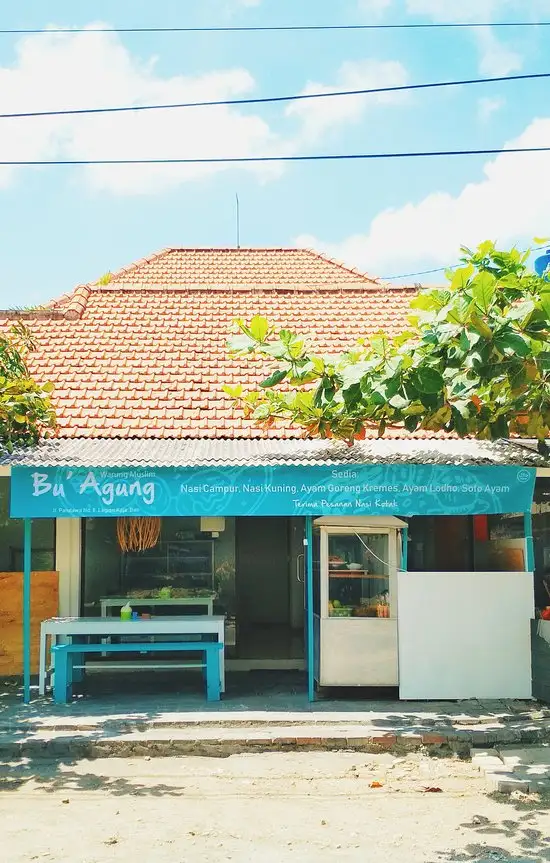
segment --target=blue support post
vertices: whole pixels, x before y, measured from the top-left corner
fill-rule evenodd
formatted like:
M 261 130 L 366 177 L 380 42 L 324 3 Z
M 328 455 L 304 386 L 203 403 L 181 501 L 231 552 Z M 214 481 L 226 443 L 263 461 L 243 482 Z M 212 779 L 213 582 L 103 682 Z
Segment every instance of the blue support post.
M 315 668 L 314 645 L 314 620 L 313 597 L 313 518 L 310 516 L 306 516 L 306 553 L 305 557 L 306 565 L 306 598 L 307 620 L 307 663 L 308 685 L 308 698 L 309 702 L 313 702 L 315 698 L 314 672 Z
M 30 519 L 25 519 L 24 523 L 23 588 L 23 667 L 24 703 L 30 703 L 31 650 L 31 561 L 32 539 L 32 523 Z
M 408 565 L 408 527 L 404 527 L 402 531 L 402 539 L 401 562 L 401 571 L 407 571 Z
M 534 556 L 533 533 L 533 527 L 532 512 L 524 512 L 525 554 L 525 567 L 527 572 L 533 572 L 535 567 Z

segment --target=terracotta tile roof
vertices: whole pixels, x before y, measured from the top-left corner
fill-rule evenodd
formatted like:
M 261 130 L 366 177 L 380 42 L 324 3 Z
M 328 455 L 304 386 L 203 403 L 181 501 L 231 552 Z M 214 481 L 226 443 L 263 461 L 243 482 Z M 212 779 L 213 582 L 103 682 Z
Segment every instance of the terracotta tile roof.
M 111 284 L 140 285 L 226 286 L 237 285 L 343 285 L 349 283 L 375 283 L 373 278 L 307 249 L 255 248 L 201 249 L 167 248 L 116 272 L 111 275 Z
M 297 438 L 301 433 L 296 429 L 273 429 L 266 435 L 236 412 L 222 390 L 224 384 L 240 383 L 252 387 L 265 376 L 265 368 L 227 355 L 226 344 L 234 319 L 264 313 L 274 325 L 309 333 L 319 350 L 339 353 L 359 338 L 382 328 L 394 333 L 403 329 L 409 301 L 416 289 L 386 287 L 313 253 L 301 250 L 178 250 L 172 249 L 116 273 L 109 284 L 81 286 L 57 304 L 28 316 L 38 347 L 29 362 L 36 379 L 53 381 L 60 437 L 113 438 Z

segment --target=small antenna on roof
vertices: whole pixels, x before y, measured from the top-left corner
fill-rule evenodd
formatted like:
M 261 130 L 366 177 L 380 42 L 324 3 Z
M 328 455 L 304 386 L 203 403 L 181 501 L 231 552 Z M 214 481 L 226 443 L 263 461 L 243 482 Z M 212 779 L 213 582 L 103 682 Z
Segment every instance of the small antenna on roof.
M 235 193 L 236 205 L 236 245 L 237 249 L 240 249 L 240 205 L 238 193 Z

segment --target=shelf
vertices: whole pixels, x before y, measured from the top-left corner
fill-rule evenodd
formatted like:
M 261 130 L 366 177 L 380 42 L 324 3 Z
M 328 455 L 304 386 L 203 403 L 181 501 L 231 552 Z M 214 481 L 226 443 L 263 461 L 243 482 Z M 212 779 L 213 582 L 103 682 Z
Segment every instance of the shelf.
M 389 575 L 364 573 L 364 571 L 336 570 L 331 570 L 329 573 L 329 578 L 361 579 L 376 579 L 380 580 L 385 579 L 389 579 Z

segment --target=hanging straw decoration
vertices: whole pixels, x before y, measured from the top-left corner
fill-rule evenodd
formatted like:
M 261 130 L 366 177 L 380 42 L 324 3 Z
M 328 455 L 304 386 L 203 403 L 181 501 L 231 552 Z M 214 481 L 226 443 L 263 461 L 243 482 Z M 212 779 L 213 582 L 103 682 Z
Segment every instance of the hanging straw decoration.
M 156 546 L 159 540 L 161 528 L 161 519 L 157 517 L 121 517 L 117 519 L 117 537 L 120 548 L 123 552 L 134 551 L 143 551 Z

